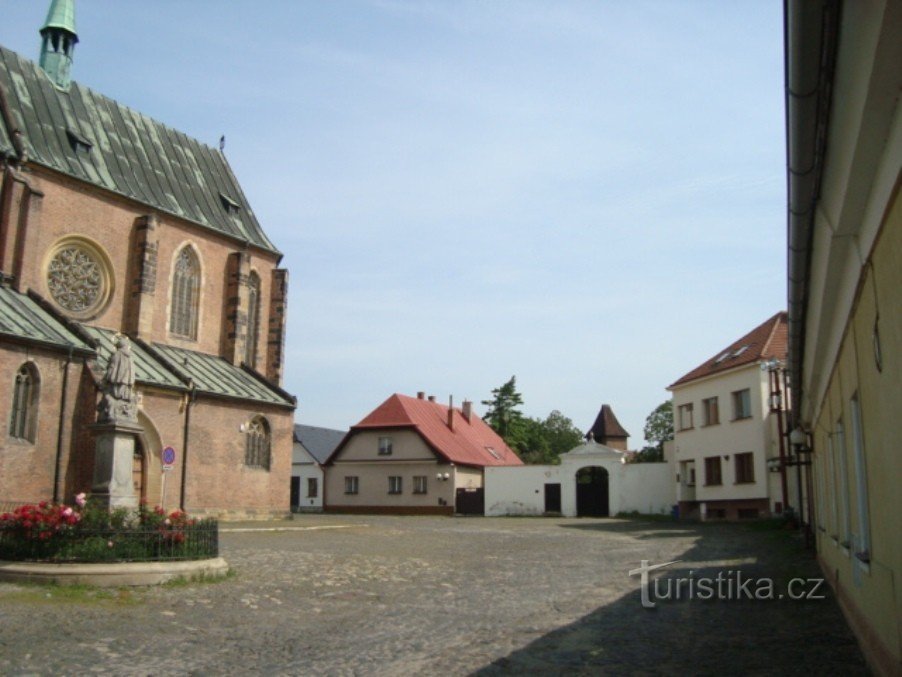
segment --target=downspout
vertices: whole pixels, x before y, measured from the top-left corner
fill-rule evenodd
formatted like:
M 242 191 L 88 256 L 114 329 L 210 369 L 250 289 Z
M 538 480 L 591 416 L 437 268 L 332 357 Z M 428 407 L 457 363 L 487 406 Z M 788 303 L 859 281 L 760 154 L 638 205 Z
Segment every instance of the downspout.
M 70 342 L 68 353 L 64 367 L 61 391 L 56 454 L 55 469 L 53 489 L 53 503 L 59 503 L 60 499 L 59 485 L 61 473 L 61 467 L 63 451 L 63 434 L 65 419 L 65 406 L 67 397 L 69 370 L 72 359 L 74 346 Z
M 786 445 L 783 417 L 783 397 L 780 386 L 780 369 L 775 369 L 770 371 L 771 385 L 773 395 L 775 396 L 774 401 L 776 404 L 775 411 L 777 419 L 778 434 L 782 500 L 783 510 L 786 511 L 788 496 L 788 484 L 786 470 L 786 460 L 785 443 Z
M 801 416 L 802 378 L 814 219 L 822 176 L 841 7 L 841 0 L 784 0 L 785 81 L 787 152 L 789 371 L 791 385 L 793 417 L 797 422 Z
M 189 380 L 189 390 L 186 395 L 185 412 L 185 417 L 183 431 L 182 454 L 182 469 L 179 506 L 182 511 L 186 511 L 186 491 L 189 444 L 190 415 L 191 408 L 195 400 L 196 392 L 194 385 L 193 380 Z

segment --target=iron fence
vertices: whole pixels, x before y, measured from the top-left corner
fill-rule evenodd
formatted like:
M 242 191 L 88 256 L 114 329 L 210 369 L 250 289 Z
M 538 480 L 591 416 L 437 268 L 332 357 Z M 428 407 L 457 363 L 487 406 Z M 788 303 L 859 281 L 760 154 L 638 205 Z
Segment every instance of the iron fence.
M 19 527 L 0 528 L 0 560 L 14 561 L 73 562 L 131 562 L 197 560 L 217 557 L 219 553 L 219 527 L 216 518 L 206 518 L 190 524 L 167 527 L 128 526 L 120 528 L 85 528 L 75 527 L 61 530 L 42 537 L 36 530 L 25 530 Z

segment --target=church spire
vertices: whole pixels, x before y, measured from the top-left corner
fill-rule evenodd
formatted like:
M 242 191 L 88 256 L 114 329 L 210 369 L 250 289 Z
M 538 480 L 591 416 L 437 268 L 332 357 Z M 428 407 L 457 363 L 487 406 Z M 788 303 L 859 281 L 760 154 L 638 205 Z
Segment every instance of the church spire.
M 39 63 L 41 67 L 56 85 L 61 88 L 68 88 L 70 81 L 70 73 L 74 48 L 78 40 L 75 25 L 75 0 L 52 0 L 44 26 L 41 28 L 42 44 Z

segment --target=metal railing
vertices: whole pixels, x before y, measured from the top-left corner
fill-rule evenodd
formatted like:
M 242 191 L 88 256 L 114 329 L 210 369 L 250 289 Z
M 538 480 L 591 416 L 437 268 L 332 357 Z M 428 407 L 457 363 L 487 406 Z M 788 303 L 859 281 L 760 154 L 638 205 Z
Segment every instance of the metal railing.
M 25 530 L 20 527 L 0 528 L 0 560 L 14 561 L 73 562 L 137 562 L 191 560 L 214 558 L 219 555 L 219 527 L 216 518 L 206 518 L 186 525 L 149 527 L 139 525 L 120 528 L 67 528 L 44 536 L 36 530 Z

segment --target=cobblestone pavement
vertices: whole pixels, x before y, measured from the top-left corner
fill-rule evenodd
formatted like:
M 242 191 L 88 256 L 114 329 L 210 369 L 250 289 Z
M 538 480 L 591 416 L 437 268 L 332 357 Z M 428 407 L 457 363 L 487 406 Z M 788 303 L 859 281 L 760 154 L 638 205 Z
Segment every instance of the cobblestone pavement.
M 112 591 L 0 584 L 0 674 L 326 674 L 330 675 L 545 674 L 867 674 L 863 660 L 830 592 L 824 600 L 660 601 L 653 610 L 640 605 L 639 579 L 627 575 L 645 559 L 653 564 L 682 559 L 658 576 L 715 576 L 718 571 L 776 578 L 778 593 L 792 577 L 815 578 L 820 572 L 793 534 L 749 525 L 692 525 L 636 520 L 411 517 L 305 515 L 289 522 L 223 526 L 222 551 L 236 575 L 217 583 Z

